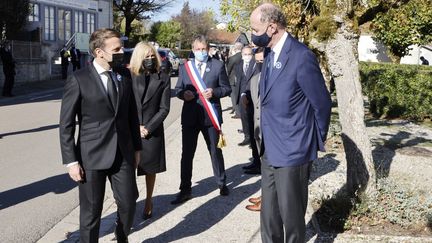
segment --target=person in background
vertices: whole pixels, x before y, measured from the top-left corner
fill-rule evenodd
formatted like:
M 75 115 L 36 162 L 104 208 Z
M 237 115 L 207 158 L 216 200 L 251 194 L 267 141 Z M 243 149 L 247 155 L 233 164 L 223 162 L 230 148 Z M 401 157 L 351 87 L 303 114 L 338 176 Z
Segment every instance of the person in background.
M 236 42 L 233 47 L 231 55 L 228 59 L 227 63 L 226 64 L 227 73 L 229 78 L 229 84 L 230 82 L 232 93 L 231 91 L 232 110 L 231 114 L 235 114 L 231 117 L 238 120 L 240 117 L 240 111 L 236 101 L 238 100 L 238 90 L 236 76 L 236 72 L 235 68 L 238 64 L 242 60 L 241 51 L 243 47 L 243 44 L 239 42 Z
M 81 68 L 80 62 L 81 58 L 81 54 L 80 50 L 75 47 L 75 43 L 74 45 L 73 43 L 70 52 L 71 62 L 73 67 L 73 71 L 74 71 Z
M 256 144 L 258 154 L 260 154 L 261 142 L 260 119 L 260 106 L 259 89 L 260 77 L 263 64 L 264 60 L 264 48 L 262 47 L 254 49 L 255 69 L 252 77 L 250 80 L 249 85 L 246 90 L 250 95 L 250 101 L 248 101 L 248 104 L 253 107 L 253 133 L 254 141 Z M 252 205 L 247 205 L 246 208 L 251 211 L 261 211 L 261 196 L 258 197 L 253 198 L 249 198 L 248 201 L 252 203 Z M 249 166 L 254 167 L 253 161 Z M 261 167 L 261 162 L 259 164 Z
M 132 85 L 137 108 L 140 127 L 141 140 L 142 142 L 141 159 L 138 165 L 138 176 L 145 175 L 146 183 L 146 199 L 144 209 L 141 217 L 145 220 L 151 218 L 153 206 L 152 197 L 156 178 L 156 174 L 166 171 L 166 164 L 165 143 L 163 122 L 169 113 L 170 107 L 170 78 L 169 74 L 161 70 L 161 58 L 155 48 L 150 43 L 141 42 L 136 45 L 132 54 L 129 67 L 132 75 Z
M 61 61 L 61 67 L 62 79 L 66 79 L 67 77 L 68 68 L 69 64 L 69 60 L 70 54 L 68 50 L 67 51 L 66 46 L 65 46 L 61 49 L 60 53 Z
M 10 43 L 6 42 L 0 47 L 0 57 L 2 61 L 4 77 L 5 77 L 2 93 L 3 97 L 12 97 L 14 96 L 12 92 L 12 91 L 14 84 L 14 79 L 16 74 L 15 69 L 15 61 L 12 55 Z

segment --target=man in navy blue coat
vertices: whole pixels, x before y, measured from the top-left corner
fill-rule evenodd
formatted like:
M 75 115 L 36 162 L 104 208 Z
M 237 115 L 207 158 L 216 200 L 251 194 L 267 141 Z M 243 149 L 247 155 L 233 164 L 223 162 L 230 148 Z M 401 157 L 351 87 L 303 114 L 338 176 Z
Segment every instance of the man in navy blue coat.
M 191 61 L 198 71 L 207 88 L 205 91 L 196 90 L 186 70 L 185 64 L 180 66 L 178 80 L 175 88 L 177 97 L 184 101 L 181 115 L 182 133 L 181 181 L 180 186 L 180 191 L 171 203 L 178 204 L 185 202 L 191 198 L 191 193 L 192 163 L 197 144 L 198 136 L 200 132 L 202 133 L 210 153 L 213 171 L 217 183 L 220 191 L 220 195 L 225 196 L 229 195 L 229 190 L 226 184 L 226 177 L 224 164 L 224 160 L 221 149 L 217 147 L 219 137 L 219 133 L 213 126 L 209 116 L 206 111 L 201 100 L 199 98 L 200 93 L 204 98 L 208 100 L 214 108 L 220 125 L 222 122 L 222 112 L 220 98 L 230 95 L 231 90 L 224 64 L 220 61 L 212 58 L 208 56 L 208 44 L 205 36 L 198 36 L 192 44 L 194 57 Z
M 305 223 L 304 218 L 307 206 L 308 194 L 308 184 L 311 162 L 316 159 L 318 150 L 324 151 L 324 144 L 329 126 L 331 109 L 331 100 L 328 92 L 315 55 L 309 49 L 286 32 L 286 19 L 281 10 L 273 4 L 265 3 L 256 8 L 251 15 L 252 41 L 257 45 L 271 48 L 266 57 L 261 75 L 260 87 L 262 143 L 262 194 L 261 217 L 261 234 L 263 242 L 304 242 L 305 236 Z

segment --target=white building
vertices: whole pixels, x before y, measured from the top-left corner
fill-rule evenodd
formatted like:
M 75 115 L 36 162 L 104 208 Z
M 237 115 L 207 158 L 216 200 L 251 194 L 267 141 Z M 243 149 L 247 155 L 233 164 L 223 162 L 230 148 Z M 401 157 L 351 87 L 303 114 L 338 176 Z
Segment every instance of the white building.
M 387 53 L 387 48 L 383 44 L 374 41 L 371 35 L 361 35 L 359 39 L 358 48 L 358 53 L 359 61 L 372 62 L 392 62 Z M 421 46 L 413 45 L 409 47 L 411 49 L 408 55 L 402 57 L 400 63 L 403 64 L 421 64 L 420 57 L 423 56 L 429 61 L 429 65 L 432 65 L 432 45 Z

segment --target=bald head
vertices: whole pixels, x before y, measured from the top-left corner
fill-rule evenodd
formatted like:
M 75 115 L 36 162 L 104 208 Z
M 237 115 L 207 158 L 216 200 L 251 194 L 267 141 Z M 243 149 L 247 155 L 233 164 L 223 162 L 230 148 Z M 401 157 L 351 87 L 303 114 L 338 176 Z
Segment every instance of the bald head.
M 257 7 L 252 13 L 250 17 L 250 24 L 252 31 L 252 40 L 255 45 L 265 47 L 273 47 L 281 38 L 285 32 L 286 24 L 286 20 L 284 15 L 281 9 L 275 5 L 270 3 L 264 3 Z
M 284 15 L 281 9 L 277 6 L 273 4 L 269 3 L 264 3 L 260 5 L 252 12 L 251 17 L 251 19 L 254 18 L 260 22 L 263 23 L 273 23 L 277 24 L 279 28 L 281 28 L 285 29 L 287 25 L 285 16 Z

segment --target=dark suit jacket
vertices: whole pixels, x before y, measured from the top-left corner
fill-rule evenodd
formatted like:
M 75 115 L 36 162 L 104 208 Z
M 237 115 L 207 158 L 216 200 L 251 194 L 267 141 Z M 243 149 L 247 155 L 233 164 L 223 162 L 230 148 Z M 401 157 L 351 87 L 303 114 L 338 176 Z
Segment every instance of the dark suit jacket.
M 260 88 L 261 110 L 261 127 L 265 152 L 271 165 L 281 167 L 302 165 L 316 159 L 318 150 L 324 151 L 324 142 L 326 138 L 330 120 L 331 106 L 331 100 L 328 92 L 315 55 L 303 44 L 288 35 L 276 64 L 269 78 L 265 80 L 268 65 L 264 65 L 261 76 Z
M 140 125 L 144 125 L 150 133 L 148 137 L 142 139 L 143 145 L 140 166 L 141 164 L 156 163 L 165 166 L 165 154 L 164 131 L 163 121 L 164 121 L 168 114 L 170 109 L 170 79 L 169 75 L 163 72 L 151 74 L 147 90 L 145 93 L 145 75 L 133 76 L 133 88 L 136 105 L 137 105 L 139 121 Z
M 71 61 L 74 62 L 79 62 L 80 58 L 81 58 L 81 54 L 79 49 L 73 48 L 71 48 L 70 53 L 71 57 Z M 74 49 L 76 50 L 77 54 L 75 54 Z
M 119 70 L 117 77 L 121 78 L 118 83 L 118 101 L 116 109 L 111 105 L 100 77 L 93 65 L 89 66 L 76 72 L 69 76 L 66 82 L 61 106 L 60 119 L 60 140 L 63 163 L 66 164 L 77 161 L 87 170 L 98 170 L 107 169 L 111 167 L 114 161 L 118 146 L 124 158 L 130 163 L 134 164 L 134 152 L 141 150 L 141 142 L 139 130 L 139 125 L 136 106 L 132 89 L 129 70 L 125 69 Z M 74 137 L 76 125 L 76 118 L 78 118 L 79 130 L 77 144 Z
M 253 60 L 250 61 L 246 75 L 243 70 L 244 61 L 242 59 L 242 61 L 238 63 L 236 67 L 237 85 L 239 89 L 238 90 L 237 98 L 236 103 L 238 104 L 240 101 L 241 94 L 244 93 L 247 95 L 249 100 L 250 100 L 250 90 L 249 92 L 250 81 L 254 73 L 254 69 L 255 61 Z
M 238 63 L 243 60 L 242 59 L 241 52 L 240 52 L 228 58 L 227 67 L 227 72 L 229 79 L 230 85 L 232 86 L 236 85 L 236 72 L 235 68 Z
M 182 111 L 181 120 L 182 125 L 187 126 L 198 126 L 196 125 L 212 126 L 211 120 L 205 110 L 202 103 L 199 99 L 198 94 L 187 73 L 184 65 L 181 65 L 179 71 L 179 75 L 176 87 L 176 94 L 178 98 L 183 99 L 184 91 L 189 90 L 195 93 L 195 97 L 193 100 L 184 102 Z M 222 124 L 222 111 L 220 102 L 220 98 L 227 96 L 231 93 L 231 89 L 225 68 L 222 62 L 214 59 L 208 58 L 207 64 L 203 79 L 207 87 L 213 89 L 213 96 L 210 100 L 210 102 L 216 109 L 220 124 Z

